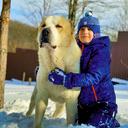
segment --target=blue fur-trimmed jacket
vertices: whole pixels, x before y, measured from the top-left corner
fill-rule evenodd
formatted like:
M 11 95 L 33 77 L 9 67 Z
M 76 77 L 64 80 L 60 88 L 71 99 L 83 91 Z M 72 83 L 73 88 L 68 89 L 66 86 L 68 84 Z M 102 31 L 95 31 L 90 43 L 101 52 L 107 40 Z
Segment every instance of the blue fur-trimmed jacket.
M 65 85 L 72 87 L 81 87 L 81 91 L 79 96 L 79 100 L 78 102 L 82 104 L 88 104 L 92 103 L 96 101 L 93 90 L 92 89 L 92 84 L 94 88 L 98 99 L 98 101 L 108 102 L 115 110 L 116 108 L 116 98 L 113 85 L 111 81 L 110 74 L 110 64 L 111 60 L 110 55 L 110 41 L 108 36 L 103 36 L 105 37 L 100 37 L 92 40 L 90 44 L 88 45 L 84 45 L 84 49 L 80 60 L 80 74 L 74 73 L 68 73 L 67 76 L 65 83 Z M 80 48 L 82 47 L 80 42 L 78 40 L 78 46 L 79 44 Z

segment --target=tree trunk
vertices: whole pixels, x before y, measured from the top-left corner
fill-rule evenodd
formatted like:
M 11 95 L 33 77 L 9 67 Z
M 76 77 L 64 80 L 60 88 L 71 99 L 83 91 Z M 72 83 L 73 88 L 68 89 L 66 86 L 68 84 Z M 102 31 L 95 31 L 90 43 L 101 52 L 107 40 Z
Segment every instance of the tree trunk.
M 4 104 L 4 83 L 6 75 L 6 70 L 7 58 L 7 54 L 8 38 L 8 32 L 9 26 L 10 12 L 10 8 L 11 0 L 3 0 L 2 10 L 0 18 L 0 108 L 3 108 Z
M 70 0 L 69 3 L 69 12 L 68 19 L 70 19 L 73 29 L 75 26 L 75 22 L 76 16 L 77 6 L 78 0 Z

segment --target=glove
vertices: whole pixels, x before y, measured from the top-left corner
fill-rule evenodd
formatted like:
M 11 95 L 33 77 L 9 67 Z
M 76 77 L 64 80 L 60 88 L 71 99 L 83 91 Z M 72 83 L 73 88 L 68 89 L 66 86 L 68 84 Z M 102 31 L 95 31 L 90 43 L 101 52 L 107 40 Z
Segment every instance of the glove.
M 66 73 L 62 70 L 58 68 L 54 68 L 56 69 L 52 70 L 48 76 L 49 81 L 53 83 L 55 85 L 64 85 L 65 83 Z

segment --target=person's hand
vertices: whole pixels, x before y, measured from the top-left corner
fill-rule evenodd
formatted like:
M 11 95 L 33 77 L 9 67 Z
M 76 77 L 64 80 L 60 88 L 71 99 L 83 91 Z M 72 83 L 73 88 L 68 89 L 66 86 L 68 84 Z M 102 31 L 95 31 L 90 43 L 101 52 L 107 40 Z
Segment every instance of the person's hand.
M 53 83 L 55 85 L 63 85 L 63 87 L 65 83 L 66 73 L 62 70 L 58 68 L 54 68 L 56 69 L 52 70 L 48 76 L 49 81 Z

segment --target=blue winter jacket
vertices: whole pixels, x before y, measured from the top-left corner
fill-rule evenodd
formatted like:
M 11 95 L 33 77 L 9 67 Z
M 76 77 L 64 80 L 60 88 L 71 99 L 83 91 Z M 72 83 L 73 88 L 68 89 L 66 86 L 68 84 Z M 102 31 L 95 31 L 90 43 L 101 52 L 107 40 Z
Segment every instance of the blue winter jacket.
M 75 73 L 71 73 L 67 74 L 67 76 L 65 84 L 66 85 L 70 86 L 71 88 L 74 87 L 81 87 L 81 92 L 79 98 L 79 102 L 82 104 L 88 104 L 92 103 L 96 101 L 92 87 L 92 84 L 94 88 L 97 96 L 98 101 L 104 101 L 109 103 L 112 105 L 116 106 L 116 99 L 113 85 L 112 84 L 110 76 L 110 60 L 111 62 L 110 53 L 110 41 L 108 36 L 104 36 L 99 38 L 93 39 L 89 45 L 85 45 L 85 47 L 82 53 L 82 55 L 80 61 L 80 74 Z M 81 44 L 79 41 L 78 44 L 81 48 Z M 115 108 L 116 110 L 116 107 Z

